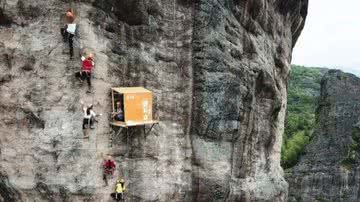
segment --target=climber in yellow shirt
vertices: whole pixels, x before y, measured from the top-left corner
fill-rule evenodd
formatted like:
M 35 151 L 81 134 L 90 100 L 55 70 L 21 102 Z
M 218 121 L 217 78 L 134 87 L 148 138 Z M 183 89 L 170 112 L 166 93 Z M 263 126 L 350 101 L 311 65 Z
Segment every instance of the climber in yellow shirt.
M 123 194 L 125 190 L 125 183 L 123 179 L 120 179 L 119 181 L 118 179 L 115 187 L 115 193 L 112 193 L 111 195 L 116 201 L 120 201 L 123 200 L 124 196 L 123 198 Z

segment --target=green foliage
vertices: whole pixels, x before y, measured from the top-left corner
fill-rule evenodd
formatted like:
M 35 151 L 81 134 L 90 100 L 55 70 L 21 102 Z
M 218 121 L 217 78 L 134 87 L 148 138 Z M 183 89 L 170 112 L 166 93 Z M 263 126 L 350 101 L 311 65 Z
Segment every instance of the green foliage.
M 344 159 L 340 162 L 340 165 L 344 168 L 348 170 L 351 170 L 353 167 L 354 162 L 355 164 L 355 160 L 350 157 L 348 157 Z
M 356 127 L 354 127 L 352 133 L 352 143 L 349 147 L 349 150 L 346 158 L 341 161 L 340 164 L 343 167 L 349 170 L 351 170 L 356 162 L 356 158 L 358 154 L 360 151 L 360 128 Z
M 304 147 L 308 144 L 312 137 L 312 132 L 315 125 L 315 112 L 317 100 L 320 93 L 320 87 L 321 79 L 327 70 L 328 69 L 314 68 L 310 68 L 298 66 L 293 66 L 292 68 L 288 85 L 288 111 L 283 144 L 282 149 L 282 165 L 285 169 L 294 166 L 297 162 L 300 156 L 304 152 Z
M 321 195 L 320 196 L 316 196 L 315 198 L 316 202 L 326 202 L 325 198 Z
M 304 147 L 308 144 L 310 140 L 309 132 L 310 131 L 306 130 L 304 131 L 296 132 L 295 134 L 288 139 L 287 144 L 283 145 L 282 156 L 283 166 L 287 168 L 293 166 L 297 163 L 300 156 L 304 151 Z
M 356 128 L 353 129 L 352 134 L 352 138 L 353 142 L 351 146 L 351 150 L 358 152 L 360 152 L 360 129 L 356 127 Z

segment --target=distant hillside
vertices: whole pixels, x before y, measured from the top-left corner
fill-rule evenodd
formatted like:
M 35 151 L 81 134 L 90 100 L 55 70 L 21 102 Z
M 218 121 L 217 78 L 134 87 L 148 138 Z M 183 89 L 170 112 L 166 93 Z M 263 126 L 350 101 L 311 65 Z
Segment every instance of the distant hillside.
M 286 169 L 295 165 L 306 144 L 307 144 L 311 138 L 315 120 L 315 115 L 316 101 L 320 93 L 320 85 L 321 79 L 328 69 L 324 68 L 320 68 L 297 66 L 293 66 L 292 69 L 288 85 L 288 112 L 286 121 L 282 152 L 282 166 Z
M 359 105 L 360 95 L 360 79 L 353 74 L 345 73 L 339 70 L 330 70 L 322 77 L 321 84 L 321 92 L 316 109 L 316 123 L 314 128 L 313 137 L 310 142 L 306 147 L 303 154 L 295 166 L 286 170 L 286 179 L 289 184 L 288 202 L 359 202 L 359 194 L 360 186 L 359 182 L 360 174 L 360 109 Z

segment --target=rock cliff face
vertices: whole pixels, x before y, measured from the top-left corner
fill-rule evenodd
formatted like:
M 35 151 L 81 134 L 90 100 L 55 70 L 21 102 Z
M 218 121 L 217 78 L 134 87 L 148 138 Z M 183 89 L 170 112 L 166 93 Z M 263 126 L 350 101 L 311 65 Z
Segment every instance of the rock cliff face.
M 359 185 L 358 181 L 359 173 L 359 127 L 360 109 L 359 105 L 360 95 L 360 79 L 351 74 L 346 74 L 337 70 L 330 70 L 323 78 L 321 84 L 321 96 L 317 112 L 317 124 L 312 142 L 306 148 L 306 153 L 300 160 L 298 164 L 287 173 L 287 179 L 289 183 L 289 201 L 343 201 L 352 202 L 359 201 Z
M 0 19 L 1 94 L 0 112 L 3 116 L 0 125 L 0 183 L 0 196 L 7 201 L 33 200 L 40 201 L 108 201 L 113 186 L 103 187 L 101 166 L 102 156 L 108 153 L 114 156 L 119 165 L 116 175 L 125 177 L 128 189 L 126 197 L 135 201 L 284 201 L 287 195 L 287 186 L 280 166 L 281 136 L 283 132 L 286 103 L 286 81 L 289 73 L 292 49 L 303 27 L 307 12 L 307 0 L 196 0 L 117 0 L 75 1 L 70 4 L 64 1 L 54 0 L 41 1 L 1 0 Z M 89 140 L 82 139 L 80 100 L 94 103 L 96 112 L 106 114 L 111 110 L 109 91 L 111 86 L 144 86 L 154 92 L 155 117 L 162 121 L 146 138 L 140 131 L 134 130 L 131 136 L 127 137 L 123 134 L 114 138 L 113 147 L 109 148 L 109 135 L 113 132 L 109 124 L 110 118 L 106 115 L 100 118 L 95 130 L 91 131 Z M 80 36 L 75 39 L 76 51 L 91 50 L 96 54 L 92 94 L 85 94 L 85 86 L 75 81 L 74 74 L 80 67 L 78 56 L 70 62 L 63 52 L 68 49 L 59 36 L 59 18 L 70 5 L 75 9 Z

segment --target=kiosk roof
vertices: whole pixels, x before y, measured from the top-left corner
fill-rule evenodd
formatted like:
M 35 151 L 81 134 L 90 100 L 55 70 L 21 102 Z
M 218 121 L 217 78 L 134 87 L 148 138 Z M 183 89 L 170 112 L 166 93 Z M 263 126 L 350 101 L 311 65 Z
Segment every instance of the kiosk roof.
M 121 94 L 134 93 L 150 93 L 152 92 L 142 87 L 114 87 L 116 88 L 112 88 L 112 90 L 117 92 Z

